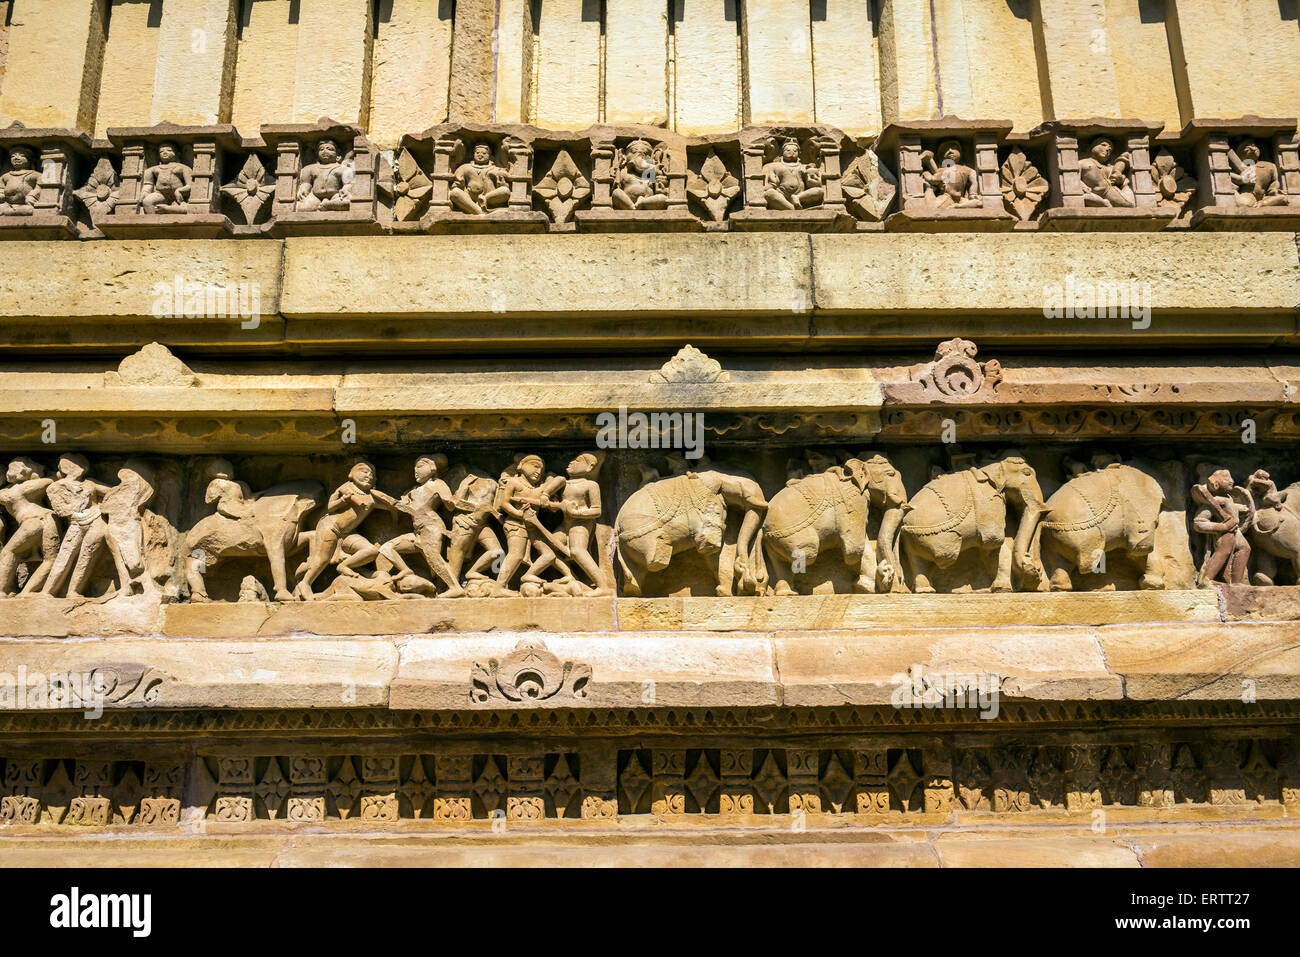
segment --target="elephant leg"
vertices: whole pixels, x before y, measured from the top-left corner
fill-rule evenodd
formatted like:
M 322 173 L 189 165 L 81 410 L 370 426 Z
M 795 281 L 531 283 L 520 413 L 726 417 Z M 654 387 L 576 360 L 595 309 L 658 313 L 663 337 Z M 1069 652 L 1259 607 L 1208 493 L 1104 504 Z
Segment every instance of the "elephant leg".
M 291 539 L 296 536 L 296 531 L 292 528 L 280 535 L 268 535 L 263 537 L 273 582 L 273 593 L 275 600 L 285 602 L 294 600 L 294 595 L 287 585 L 287 568 L 286 549 Z
M 869 543 L 863 543 L 860 555 L 857 560 L 858 577 L 854 587 L 855 592 L 859 593 L 872 594 L 876 592 L 877 580 L 877 565 L 875 553 Z M 852 568 L 855 563 L 846 555 L 846 563 Z M 888 592 L 888 585 L 883 585 L 883 591 Z
M 713 566 L 716 583 L 715 594 L 720 597 L 731 597 L 734 592 L 736 549 L 734 545 L 724 547 L 710 557 L 710 561 Z
M 933 573 L 933 565 L 918 555 L 914 547 L 904 546 L 901 550 L 911 583 L 912 593 L 921 594 L 935 593 L 935 589 L 931 580 Z
M 619 546 L 616 550 L 617 557 L 623 576 L 623 594 L 632 597 L 638 597 L 642 595 L 642 579 L 645 573 L 645 569 L 639 555 L 635 549 Z
M 773 548 L 768 550 L 766 556 L 768 564 L 771 584 L 776 595 L 792 595 L 797 593 L 792 584 L 792 572 L 790 562 Z
M 1044 537 L 1041 547 L 1041 559 L 1051 591 L 1073 591 L 1073 581 L 1070 572 L 1071 564 L 1054 542 Z
M 991 588 L 992 592 L 1009 592 L 1013 590 L 1011 578 L 1013 551 L 1013 539 L 1005 538 L 995 551 L 990 549 L 988 554 L 992 557 L 991 564 L 994 569 L 994 577 Z
M 1164 576 L 1164 562 L 1163 557 L 1153 550 L 1141 556 L 1133 556 L 1141 572 L 1141 577 L 1139 581 L 1139 588 L 1145 590 L 1156 590 L 1163 589 L 1165 585 Z
M 1259 586 L 1272 586 L 1275 582 L 1279 563 L 1275 557 L 1269 552 L 1259 549 L 1256 553 L 1256 571 L 1251 577 L 1252 584 Z

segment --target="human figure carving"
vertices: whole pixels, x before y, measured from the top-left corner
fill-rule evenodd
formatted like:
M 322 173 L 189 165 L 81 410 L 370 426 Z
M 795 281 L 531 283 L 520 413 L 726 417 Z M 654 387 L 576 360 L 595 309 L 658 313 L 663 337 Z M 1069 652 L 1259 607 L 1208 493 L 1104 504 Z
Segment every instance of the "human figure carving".
M 665 210 L 668 205 L 668 158 L 666 149 L 662 147 L 656 148 L 645 139 L 635 139 L 620 151 L 615 151 L 613 166 L 612 203 L 615 208 L 626 210 Z
M 458 582 L 462 581 L 461 572 L 477 545 L 482 547 L 482 552 L 472 563 L 463 580 L 467 584 L 484 587 L 489 579 L 485 572 L 506 554 L 499 538 L 491 526 L 491 519 L 496 513 L 498 482 L 481 472 L 470 470 L 458 485 L 452 501 L 453 514 L 448 563 L 452 576 Z
M 295 593 L 303 600 L 313 599 L 312 583 L 331 562 L 336 562 L 338 571 L 345 574 L 379 554 L 376 546 L 349 548 L 340 553 L 339 547 L 345 537 L 357 529 L 376 506 L 395 511 L 397 502 L 386 494 L 374 488 L 375 468 L 368 462 L 363 461 L 355 464 L 349 472 L 347 481 L 338 487 L 328 500 L 326 513 L 319 521 L 309 540 L 310 547 L 307 561 L 299 568 L 299 582 Z
M 453 497 L 451 491 L 440 475 L 447 468 L 447 459 L 443 454 L 420 457 L 415 464 L 414 475 L 417 485 L 407 492 L 396 504 L 397 510 L 411 516 L 414 531 L 392 539 L 380 546 L 379 553 L 404 575 L 415 575 L 403 558 L 403 554 L 418 551 L 423 556 L 431 572 L 446 585 L 442 597 L 451 598 L 462 597 L 465 593 L 443 557 L 443 544 L 448 535 L 447 525 L 438 509 L 450 507 Z
M 158 146 L 158 163 L 145 169 L 141 179 L 141 206 L 145 214 L 165 213 L 172 214 L 182 214 L 188 211 L 187 203 L 192 192 L 192 169 L 179 160 L 179 156 L 175 143 L 165 142 Z
M 597 524 L 603 510 L 598 478 L 604 456 L 602 452 L 587 452 L 575 457 L 566 468 L 566 478 L 556 506 L 563 512 L 560 534 L 556 537 L 567 546 L 567 557 L 587 575 L 594 587 L 587 594 L 595 596 L 611 594 L 613 589 L 594 549 L 598 547 Z
M 939 145 L 937 164 L 934 151 L 926 150 L 921 153 L 922 177 L 929 189 L 926 199 L 929 205 L 936 209 L 953 209 L 980 208 L 983 204 L 980 194 L 978 175 L 974 169 L 962 163 L 962 147 L 956 140 L 948 140 Z
M 538 455 L 526 455 L 503 473 L 497 490 L 496 509 L 500 515 L 506 538 L 506 553 L 496 580 L 498 592 L 507 593 L 513 576 L 531 552 L 535 552 L 521 579 L 521 591 L 537 591 L 546 584 L 540 574 L 555 564 L 567 578 L 572 574 L 557 553 L 566 550 L 540 520 L 537 510 L 559 508 L 553 497 L 562 490 L 565 481 L 562 477 L 552 476 L 543 483 L 544 463 Z
M 0 215 L 14 216 L 19 215 L 34 215 L 35 208 L 33 201 L 39 184 L 40 176 L 35 167 L 32 150 L 19 146 L 10 150 L 9 157 L 10 168 L 0 176 L 0 193 L 4 197 L 0 204 Z
M 1248 579 L 1248 565 L 1251 549 L 1245 533 L 1251 526 L 1255 511 L 1249 492 L 1236 486 L 1228 469 L 1220 469 L 1211 473 L 1202 484 L 1193 485 L 1191 492 L 1192 498 L 1199 506 L 1193 520 L 1193 530 L 1207 537 L 1206 553 L 1196 582 L 1203 587 L 1218 580 L 1228 584 L 1245 584 Z
M 44 477 L 44 467 L 27 457 L 21 455 L 10 462 L 5 476 L 9 484 L 0 490 L 0 504 L 12 517 L 18 526 L 0 552 L 0 596 L 13 594 L 18 564 L 40 557 L 40 563 L 21 589 L 25 595 L 40 590 L 55 561 L 59 545 L 59 533 L 53 510 L 39 503 L 53 480 Z
M 782 141 L 780 155 L 763 167 L 764 195 L 768 210 L 795 210 L 816 207 L 822 204 L 825 196 L 822 171 L 819 165 L 812 163 L 805 163 L 801 160 L 799 140 L 791 137 Z
M 1235 150 L 1228 151 L 1228 159 L 1232 169 L 1229 175 L 1232 182 L 1238 187 L 1237 200 L 1240 205 L 1246 207 L 1287 206 L 1288 200 L 1281 190 L 1281 181 L 1276 164 L 1261 160 L 1261 152 L 1257 144 L 1251 139 L 1244 139 Z
M 324 211 L 345 211 L 350 208 L 351 196 L 352 168 L 340 158 L 337 144 L 332 139 L 323 139 L 316 146 L 317 161 L 301 167 L 296 196 L 296 209 L 303 212 Z
M 476 215 L 484 215 L 497 208 L 506 206 L 511 196 L 507 170 L 492 161 L 492 151 L 488 142 L 477 142 L 474 147 L 471 161 L 458 166 L 454 173 L 449 197 L 452 204 L 463 212 Z
M 1092 142 L 1088 155 L 1080 158 L 1079 168 L 1085 206 L 1131 208 L 1136 206 L 1135 196 L 1129 175 L 1132 168 L 1132 159 L 1129 153 L 1121 153 L 1116 158 L 1114 144 L 1109 138 L 1102 136 Z
M 146 567 L 146 540 L 143 511 L 155 495 L 154 472 L 150 467 L 137 460 L 130 460 L 117 471 L 118 484 L 107 490 L 101 499 L 101 508 L 107 519 L 107 541 L 116 566 L 120 596 L 127 597 L 137 594 L 151 595 L 157 592 L 157 586 Z
M 67 526 L 53 566 L 42 588 L 44 594 L 55 595 L 67 581 L 66 598 L 81 598 L 97 558 L 107 544 L 107 526 L 99 503 L 110 488 L 88 477 L 89 463 L 82 455 L 68 454 L 60 458 L 58 476 L 46 489 L 46 498 L 55 515 L 67 521 Z

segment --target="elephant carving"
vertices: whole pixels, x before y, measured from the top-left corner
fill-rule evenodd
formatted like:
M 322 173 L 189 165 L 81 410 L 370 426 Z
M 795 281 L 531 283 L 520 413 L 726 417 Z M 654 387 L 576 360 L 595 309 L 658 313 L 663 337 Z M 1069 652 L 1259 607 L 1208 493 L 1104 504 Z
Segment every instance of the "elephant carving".
M 709 464 L 706 468 L 652 481 L 634 492 L 619 510 L 615 524 L 617 555 L 624 578 L 624 594 L 641 596 L 644 574 L 665 570 L 674 555 L 691 549 L 711 558 L 718 596 L 732 595 L 738 577 L 744 592 L 762 591 L 766 584 L 761 577 L 763 563 L 754 556 L 760 525 L 768 504 L 757 481 L 742 472 L 725 469 Z M 729 569 L 722 559 L 728 506 L 743 511 L 743 519 L 736 543 L 734 570 Z
M 1255 570 L 1250 578 L 1252 584 L 1263 586 L 1274 585 L 1280 565 L 1288 566 L 1292 575 L 1300 582 L 1300 482 L 1279 491 L 1267 471 L 1260 469 L 1251 476 L 1247 484 L 1256 508 L 1254 521 L 1250 533 L 1251 542 L 1254 546 Z
M 1113 462 L 1098 468 L 1082 472 L 1067 482 L 1049 498 L 1035 536 L 1036 549 L 1051 590 L 1072 590 L 1077 583 L 1074 576 L 1104 570 L 1104 554 L 1120 550 L 1137 564 L 1141 572 L 1140 589 L 1159 589 L 1166 586 L 1163 559 L 1156 547 L 1156 535 L 1162 511 L 1168 508 L 1165 490 L 1157 479 L 1132 465 Z
M 185 542 L 185 571 L 192 601 L 208 600 L 203 574 L 222 558 L 265 556 L 269 562 L 276 601 L 290 601 L 294 598 L 288 582 L 286 555 L 294 550 L 298 542 L 305 517 L 319 502 L 324 490 L 320 482 L 296 481 L 277 485 L 243 502 L 243 514 L 237 518 L 220 511 L 200 519 L 187 534 Z
M 900 474 L 884 456 L 877 455 L 865 461 L 851 457 L 843 467 L 834 466 L 822 472 L 793 481 L 771 498 L 761 532 L 761 554 L 768 564 L 774 590 L 777 595 L 795 594 L 792 582 L 792 563 L 796 562 L 808 569 L 827 545 L 839 545 L 846 564 L 858 572 L 854 590 L 864 593 L 890 592 L 899 567 L 893 548 L 907 496 Z M 866 537 L 870 508 L 880 509 L 879 563 Z
M 978 549 L 994 571 L 992 591 L 1012 591 L 1012 571 L 1023 578 L 1029 570 L 1029 543 L 1039 515 L 1044 507 L 1042 494 L 1034 469 L 1020 456 L 1008 456 L 989 465 L 937 476 L 917 493 L 904 508 L 899 545 L 913 593 L 934 593 L 932 580 L 935 570 L 951 567 L 967 550 Z M 1014 541 L 1007 537 L 1007 501 L 1021 510 L 1020 523 Z

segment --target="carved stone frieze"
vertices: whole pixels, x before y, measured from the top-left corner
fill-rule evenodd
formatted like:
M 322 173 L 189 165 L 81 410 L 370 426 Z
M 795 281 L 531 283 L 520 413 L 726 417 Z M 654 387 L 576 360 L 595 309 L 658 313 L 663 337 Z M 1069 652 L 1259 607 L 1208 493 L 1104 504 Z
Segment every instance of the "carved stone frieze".
M 12 127 L 0 131 L 0 238 L 186 237 L 384 231 L 630 231 L 761 229 L 837 230 L 874 229 L 942 231 L 1025 229 L 1151 230 L 1177 224 L 1214 229 L 1294 229 L 1300 200 L 1300 146 L 1292 119 L 1193 120 L 1183 131 L 1160 133 L 1162 124 L 1134 119 L 1053 120 L 1029 132 L 1011 134 L 1008 122 L 947 118 L 889 124 L 875 141 L 857 141 L 830 126 L 751 126 L 729 135 L 684 136 L 659 127 L 599 125 L 571 133 L 515 124 L 445 124 L 405 136 L 393 152 L 378 154 L 359 127 L 323 119 L 315 124 L 265 125 L 252 137 L 227 126 L 196 127 L 169 125 L 109 129 L 107 145 L 74 131 Z

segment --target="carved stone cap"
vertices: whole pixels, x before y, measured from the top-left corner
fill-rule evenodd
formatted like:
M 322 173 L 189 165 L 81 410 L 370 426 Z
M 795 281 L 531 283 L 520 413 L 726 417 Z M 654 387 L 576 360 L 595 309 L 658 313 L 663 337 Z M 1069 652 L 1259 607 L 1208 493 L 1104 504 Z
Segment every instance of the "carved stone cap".
M 10 125 L 0 130 L 0 147 L 8 149 L 18 146 L 26 146 L 39 153 L 42 147 L 47 147 L 56 143 L 83 154 L 90 152 L 93 142 L 89 136 L 78 130 L 63 128 L 33 128 L 24 126 L 21 122 L 16 121 Z
M 658 371 L 650 374 L 649 381 L 653 383 L 723 383 L 730 382 L 730 373 L 723 370 L 719 362 L 709 357 L 699 349 L 687 344 Z
M 1014 125 L 1011 120 L 991 119 L 964 120 L 956 117 L 946 117 L 939 119 L 888 123 L 877 139 L 874 147 L 877 153 L 895 148 L 900 138 L 906 136 L 920 136 L 926 138 L 937 138 L 945 136 L 966 136 L 978 133 L 995 133 L 1001 138 L 1010 133 Z
M 1144 132 L 1153 138 L 1165 128 L 1163 122 L 1123 118 L 1116 119 L 1100 117 L 1052 120 L 1042 123 L 1030 130 L 1029 135 L 1034 138 L 1041 133 L 1072 133 L 1080 137 L 1111 136 Z
M 1177 133 L 1170 131 L 1162 134 L 1161 139 L 1174 137 L 1186 144 L 1196 143 L 1211 135 L 1222 134 L 1233 136 L 1245 136 L 1268 137 L 1281 133 L 1294 131 L 1297 126 L 1297 118 L 1263 118 L 1253 115 L 1247 115 L 1242 117 L 1225 119 L 1207 118 L 1199 118 L 1191 120 Z
M 105 387 L 160 387 L 172 386 L 189 387 L 197 384 L 197 379 L 193 372 L 165 346 L 157 342 L 152 342 L 122 360 L 116 372 L 105 372 Z
M 237 149 L 248 144 L 233 125 L 223 124 L 208 126 L 197 126 L 179 125 L 165 122 L 154 126 L 144 127 L 126 127 L 108 128 L 106 136 L 113 145 L 120 148 L 130 142 L 140 142 L 155 144 L 175 140 L 186 141 L 201 140 L 212 141 L 227 149 Z
M 273 146 L 283 140 L 315 141 L 321 139 L 335 139 L 351 143 L 355 140 L 369 144 L 364 128 L 356 124 L 339 122 L 327 117 L 322 117 L 316 124 L 263 124 L 260 129 L 261 138 L 267 146 Z

